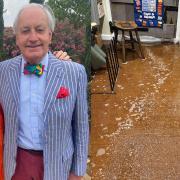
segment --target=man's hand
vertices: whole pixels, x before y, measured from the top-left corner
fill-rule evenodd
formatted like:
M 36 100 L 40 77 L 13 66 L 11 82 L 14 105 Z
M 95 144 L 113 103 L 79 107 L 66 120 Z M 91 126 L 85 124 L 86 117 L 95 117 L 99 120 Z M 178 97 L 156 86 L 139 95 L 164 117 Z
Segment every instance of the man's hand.
M 73 173 L 70 173 L 68 180 L 82 180 L 83 176 L 78 176 Z
M 55 58 L 61 59 L 67 61 L 71 61 L 70 56 L 66 53 L 68 52 L 63 52 L 62 50 L 60 51 L 54 51 L 53 54 L 57 57 Z

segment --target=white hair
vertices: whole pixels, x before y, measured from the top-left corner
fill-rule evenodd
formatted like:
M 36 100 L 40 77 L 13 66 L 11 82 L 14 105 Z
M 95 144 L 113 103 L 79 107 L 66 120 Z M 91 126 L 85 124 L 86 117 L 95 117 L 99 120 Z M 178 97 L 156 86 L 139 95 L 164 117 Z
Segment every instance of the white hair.
M 30 4 L 23 6 L 18 13 L 15 19 L 13 26 L 14 33 L 16 34 L 17 30 L 17 29 L 19 18 L 23 10 L 30 7 L 37 7 L 43 10 L 46 15 L 47 15 L 49 27 L 52 32 L 54 32 L 55 24 L 55 17 L 53 12 L 51 8 L 47 5 L 38 4 L 34 3 L 30 3 Z

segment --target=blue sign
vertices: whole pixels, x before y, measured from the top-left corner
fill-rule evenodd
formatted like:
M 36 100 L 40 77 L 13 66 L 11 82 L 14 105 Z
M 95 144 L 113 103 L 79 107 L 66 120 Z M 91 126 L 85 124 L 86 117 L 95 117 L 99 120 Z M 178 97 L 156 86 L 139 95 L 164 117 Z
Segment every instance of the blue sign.
M 140 27 L 162 27 L 163 23 L 163 0 L 134 0 L 134 15 L 136 24 Z

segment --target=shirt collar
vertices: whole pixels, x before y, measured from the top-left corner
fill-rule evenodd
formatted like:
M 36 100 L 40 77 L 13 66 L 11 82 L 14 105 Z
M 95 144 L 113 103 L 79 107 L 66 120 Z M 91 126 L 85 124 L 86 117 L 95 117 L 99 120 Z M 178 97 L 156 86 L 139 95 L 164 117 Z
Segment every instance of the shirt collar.
M 40 63 L 45 66 L 44 69 L 44 71 L 47 71 L 48 65 L 48 52 L 42 59 L 39 63 Z M 22 64 L 21 68 L 22 74 L 24 71 L 24 64 L 28 63 L 27 62 L 23 56 L 22 57 Z

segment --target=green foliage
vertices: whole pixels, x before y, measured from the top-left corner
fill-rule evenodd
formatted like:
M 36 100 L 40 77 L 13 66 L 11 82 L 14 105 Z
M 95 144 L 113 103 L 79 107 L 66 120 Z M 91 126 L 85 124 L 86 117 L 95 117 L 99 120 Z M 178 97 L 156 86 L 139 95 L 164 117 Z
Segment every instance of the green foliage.
M 4 53 L 1 53 L 1 60 L 3 60 L 11 58 L 16 56 L 20 54 L 20 52 L 17 46 L 16 47 L 16 42 L 12 27 L 7 27 L 9 28 L 5 28 L 4 31 L 3 43 L 3 47 Z
M 66 21 L 68 18 L 68 21 L 72 24 L 73 24 L 76 29 L 82 28 L 82 27 L 86 29 L 85 33 L 84 42 L 85 50 L 83 53 L 81 60 L 81 62 L 86 68 L 88 76 L 90 75 L 91 67 L 90 69 L 91 63 L 90 48 L 90 44 L 91 38 L 90 40 L 91 34 L 90 29 L 91 29 L 90 25 L 91 19 L 90 4 L 90 0 L 49 0 L 48 3 L 48 4 L 52 9 L 55 15 L 55 16 L 58 20 L 59 21 Z M 69 28 L 71 32 L 71 28 L 69 26 Z M 71 36 L 71 33 L 68 35 Z
M 51 47 L 50 47 L 52 51 L 56 51 L 61 50 L 65 51 L 70 55 L 71 59 L 77 62 L 82 63 L 81 61 L 83 58 L 83 54 L 85 51 L 85 45 L 84 41 L 85 35 L 85 28 L 82 27 L 77 29 L 77 28 L 75 29 L 73 24 L 70 24 L 67 20 L 63 22 L 57 22 L 56 25 L 55 30 L 53 34 L 53 38 L 52 40 Z
M 66 19 L 67 18 L 70 22 L 76 26 L 82 26 L 90 24 L 90 4 L 89 0 L 49 0 L 48 3 L 48 4 L 53 10 L 57 19 L 61 21 Z
M 4 50 L 3 49 L 3 37 L 4 25 L 3 14 L 4 4 L 3 0 L 0 0 L 0 51 Z
M 30 0 L 29 4 L 30 3 L 33 3 L 44 4 L 44 0 Z

